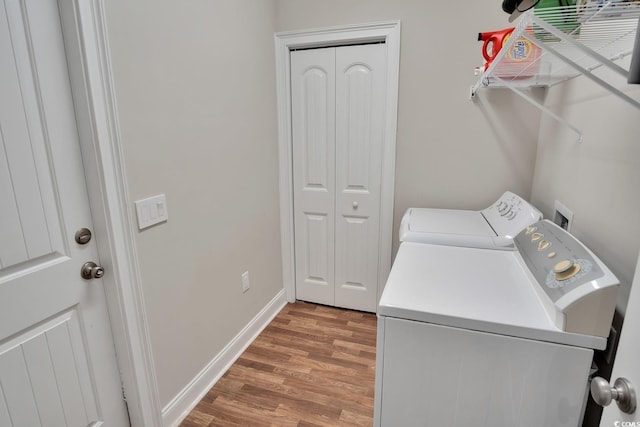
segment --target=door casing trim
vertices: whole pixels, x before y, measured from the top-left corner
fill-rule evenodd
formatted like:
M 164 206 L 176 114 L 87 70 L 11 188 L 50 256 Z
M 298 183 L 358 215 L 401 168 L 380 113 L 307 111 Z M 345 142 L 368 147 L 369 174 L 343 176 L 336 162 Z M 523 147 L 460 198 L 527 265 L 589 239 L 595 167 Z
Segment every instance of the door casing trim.
M 293 187 L 293 174 L 291 118 L 290 52 L 294 49 L 384 41 L 387 46 L 387 107 L 385 115 L 385 130 L 382 171 L 380 226 L 380 243 L 378 259 L 378 299 L 381 294 L 391 267 L 395 178 L 395 162 L 396 142 L 401 22 L 391 21 L 276 33 L 275 38 L 278 120 L 280 215 L 281 233 L 283 281 L 288 302 L 295 302 L 295 265 L 294 242 Z
M 100 259 L 107 272 L 102 280 L 105 291 L 117 359 L 123 386 L 123 397 L 127 403 L 131 425 L 153 427 L 162 425 L 161 409 L 143 296 L 142 284 L 135 242 L 135 222 L 129 199 L 116 103 L 104 10 L 102 0 L 59 0 L 60 11 L 83 160 Z

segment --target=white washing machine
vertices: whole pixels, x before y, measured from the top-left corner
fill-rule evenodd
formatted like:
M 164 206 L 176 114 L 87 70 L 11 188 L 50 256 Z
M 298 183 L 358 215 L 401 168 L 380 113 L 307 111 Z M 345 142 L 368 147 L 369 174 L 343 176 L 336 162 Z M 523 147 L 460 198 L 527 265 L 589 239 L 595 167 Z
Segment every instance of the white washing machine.
M 523 230 L 515 239 L 516 251 L 508 251 L 404 242 L 400 247 L 378 307 L 378 323 L 374 425 L 388 427 L 402 426 L 577 427 L 581 422 L 594 349 L 604 349 L 616 303 L 618 280 L 602 262 L 573 236 L 549 221 L 543 220 Z
M 401 221 L 399 236 L 400 242 L 434 243 L 433 244 L 514 250 L 513 238 L 527 226 L 542 219 L 542 215 L 539 210 L 514 193 L 506 191 L 497 201 L 487 208 L 479 211 L 444 209 L 418 208 L 409 208 L 405 213 Z

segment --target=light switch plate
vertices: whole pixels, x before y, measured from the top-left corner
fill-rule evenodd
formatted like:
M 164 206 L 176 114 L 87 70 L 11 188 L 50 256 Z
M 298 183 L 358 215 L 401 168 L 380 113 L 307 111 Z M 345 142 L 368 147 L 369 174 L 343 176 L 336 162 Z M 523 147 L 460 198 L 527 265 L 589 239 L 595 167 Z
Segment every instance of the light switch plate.
M 135 203 L 139 230 L 145 229 L 151 226 L 168 220 L 168 213 L 166 197 L 163 193 L 155 196 L 136 201 Z

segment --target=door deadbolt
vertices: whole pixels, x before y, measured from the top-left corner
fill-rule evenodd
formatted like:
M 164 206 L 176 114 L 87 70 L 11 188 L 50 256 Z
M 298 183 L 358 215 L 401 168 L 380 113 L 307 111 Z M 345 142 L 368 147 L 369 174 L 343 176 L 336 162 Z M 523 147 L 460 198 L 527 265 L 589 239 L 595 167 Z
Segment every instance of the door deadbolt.
M 87 262 L 82 265 L 81 271 L 81 277 L 86 280 L 102 278 L 104 275 L 104 268 L 100 266 L 93 262 Z
M 80 228 L 75 234 L 75 240 L 78 244 L 83 245 L 87 244 L 91 240 L 92 234 L 90 230 L 86 228 Z

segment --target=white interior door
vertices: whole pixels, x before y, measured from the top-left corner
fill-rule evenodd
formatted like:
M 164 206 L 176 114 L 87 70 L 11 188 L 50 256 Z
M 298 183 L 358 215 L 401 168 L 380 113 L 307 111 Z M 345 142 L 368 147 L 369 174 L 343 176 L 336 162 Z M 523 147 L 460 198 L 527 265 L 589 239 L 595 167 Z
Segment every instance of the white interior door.
M 129 425 L 115 355 L 102 283 L 100 279 L 85 280 L 80 277 L 81 266 L 88 261 L 99 262 L 94 238 L 86 245 L 77 244 L 73 234 L 82 227 L 93 229 L 75 120 L 57 1 L 53 0 L 0 0 L 0 361 L 0 426 L 98 426 L 103 424 L 117 427 Z
M 374 312 L 377 304 L 382 158 L 386 104 L 386 49 L 384 44 L 374 44 L 295 51 L 291 53 L 291 65 L 295 252 L 296 266 L 296 299 Z
M 293 165 L 296 278 L 296 299 L 330 305 L 334 304 L 335 271 L 334 267 L 335 227 L 335 48 L 291 52 L 292 100 Z
M 625 317 L 611 377 L 611 384 L 619 377 L 623 377 L 629 380 L 635 388 L 637 397 L 640 397 L 640 365 L 637 358 L 640 352 L 640 258 L 639 256 L 631 289 Z M 614 402 L 604 409 L 600 427 L 625 427 L 640 426 L 640 409 L 636 409 L 635 413 L 631 414 L 623 413 Z
M 341 47 L 336 50 L 336 177 L 337 188 L 336 197 L 335 268 L 335 306 L 375 312 L 377 305 L 379 244 L 380 234 L 381 181 L 386 86 L 386 51 L 384 43 Z

